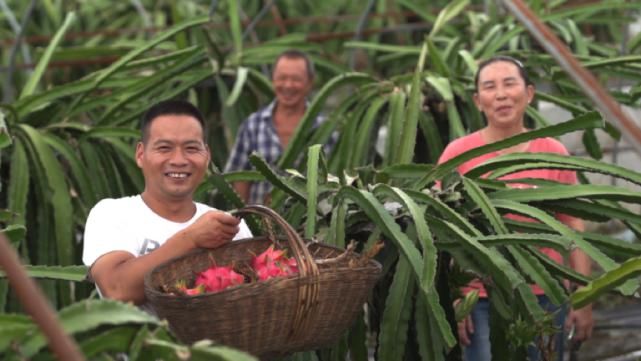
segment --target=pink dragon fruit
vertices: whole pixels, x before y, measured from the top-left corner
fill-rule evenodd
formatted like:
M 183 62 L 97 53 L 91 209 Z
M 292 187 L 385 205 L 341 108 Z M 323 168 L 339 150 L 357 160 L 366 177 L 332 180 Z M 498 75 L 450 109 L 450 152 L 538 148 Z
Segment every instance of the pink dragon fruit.
M 202 285 L 207 292 L 217 292 L 232 286 L 241 284 L 245 282 L 244 277 L 233 270 L 231 266 L 213 266 L 208 269 L 198 274 L 195 283 L 197 285 Z

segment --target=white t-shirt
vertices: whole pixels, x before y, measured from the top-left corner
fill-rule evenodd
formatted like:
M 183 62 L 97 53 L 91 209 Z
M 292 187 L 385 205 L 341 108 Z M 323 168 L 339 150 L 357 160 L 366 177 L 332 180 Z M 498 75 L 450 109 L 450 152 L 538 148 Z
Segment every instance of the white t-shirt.
M 101 256 L 112 251 L 126 251 L 137 257 L 152 252 L 163 244 L 174 234 L 190 225 L 202 215 L 208 211 L 217 209 L 195 202 L 197 212 L 188 222 L 179 223 L 167 220 L 154 212 L 145 204 L 140 195 L 116 199 L 103 199 L 92 208 L 86 222 L 84 238 L 83 261 L 85 265 L 90 266 Z M 233 240 L 251 238 L 252 234 L 244 221 L 240 221 L 240 229 Z

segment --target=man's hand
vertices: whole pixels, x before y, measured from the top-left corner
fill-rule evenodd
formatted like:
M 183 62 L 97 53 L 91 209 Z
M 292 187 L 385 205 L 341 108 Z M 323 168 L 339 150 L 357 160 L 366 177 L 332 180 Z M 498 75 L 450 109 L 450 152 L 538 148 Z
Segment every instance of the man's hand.
M 218 211 L 209 211 L 197 219 L 194 223 L 184 230 L 195 247 L 206 248 L 214 248 L 222 245 L 232 240 L 235 235 L 239 232 L 239 225 L 241 220 L 224 212 Z
M 573 325 L 575 329 L 573 339 L 575 341 L 584 341 L 588 339 L 592 336 L 592 332 L 594 324 L 592 313 L 592 306 L 590 305 L 577 310 L 570 310 L 570 311 L 566 319 L 565 326 L 566 331 L 569 331 Z
M 473 318 L 469 315 L 462 320 L 463 321 L 458 322 L 457 327 L 458 331 L 458 335 L 460 343 L 464 346 L 468 346 L 471 344 L 471 340 L 470 335 L 474 333 L 474 325 L 472 319 Z
M 144 288 L 144 275 L 158 265 L 170 259 L 184 254 L 197 247 L 212 248 L 220 246 L 230 241 L 238 233 L 240 220 L 226 213 L 218 211 L 209 211 L 198 218 L 193 224 L 172 236 L 167 242 L 153 252 L 136 258 L 128 252 L 118 251 L 108 253 L 99 258 L 91 268 L 91 274 L 105 297 L 126 301 L 132 301 L 139 304 L 145 301 Z

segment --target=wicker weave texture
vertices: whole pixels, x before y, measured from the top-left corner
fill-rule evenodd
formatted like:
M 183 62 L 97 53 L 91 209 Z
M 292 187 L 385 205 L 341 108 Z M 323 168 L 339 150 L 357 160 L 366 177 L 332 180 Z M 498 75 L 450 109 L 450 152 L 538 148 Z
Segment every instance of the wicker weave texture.
M 206 339 L 247 351 L 264 359 L 283 356 L 297 351 L 311 350 L 331 345 L 349 328 L 361 311 L 371 290 L 381 274 L 381 266 L 376 261 L 363 259 L 359 254 L 353 253 L 340 257 L 344 250 L 319 243 L 313 243 L 306 247 L 314 260 L 320 260 L 317 273 L 310 275 L 301 274 L 294 276 L 244 284 L 218 292 L 194 296 L 170 295 L 161 290 L 181 279 L 193 284 L 196 273 L 212 266 L 234 264 L 236 269 L 247 272 L 252 257 L 268 248 L 273 243 L 264 236 L 230 243 L 220 248 L 209 250 L 199 250 L 175 259 L 157 267 L 145 277 L 145 291 L 147 299 L 160 318 L 167 319 L 173 332 L 185 343 Z M 307 292 L 312 287 L 318 292 L 309 304 Z M 286 245 L 281 245 L 290 252 L 297 252 Z

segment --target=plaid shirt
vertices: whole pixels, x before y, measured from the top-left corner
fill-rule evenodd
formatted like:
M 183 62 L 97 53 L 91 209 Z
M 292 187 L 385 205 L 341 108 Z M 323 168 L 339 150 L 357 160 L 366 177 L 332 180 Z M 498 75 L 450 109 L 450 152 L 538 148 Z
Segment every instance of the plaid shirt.
M 236 140 L 224 170 L 225 173 L 235 171 L 250 170 L 254 168 L 249 161 L 249 157 L 254 151 L 261 155 L 269 165 L 275 165 L 283 153 L 283 149 L 273 123 L 273 112 L 276 102 L 274 99 L 269 105 L 250 115 L 242 124 L 238 132 Z M 272 186 L 268 181 L 251 182 L 248 204 L 263 204 L 265 196 L 271 192 Z M 324 147 L 325 153 L 331 148 L 336 140 L 335 134 L 333 134 L 328 143 Z M 325 118 L 319 114 L 314 120 L 314 128 L 318 127 Z

